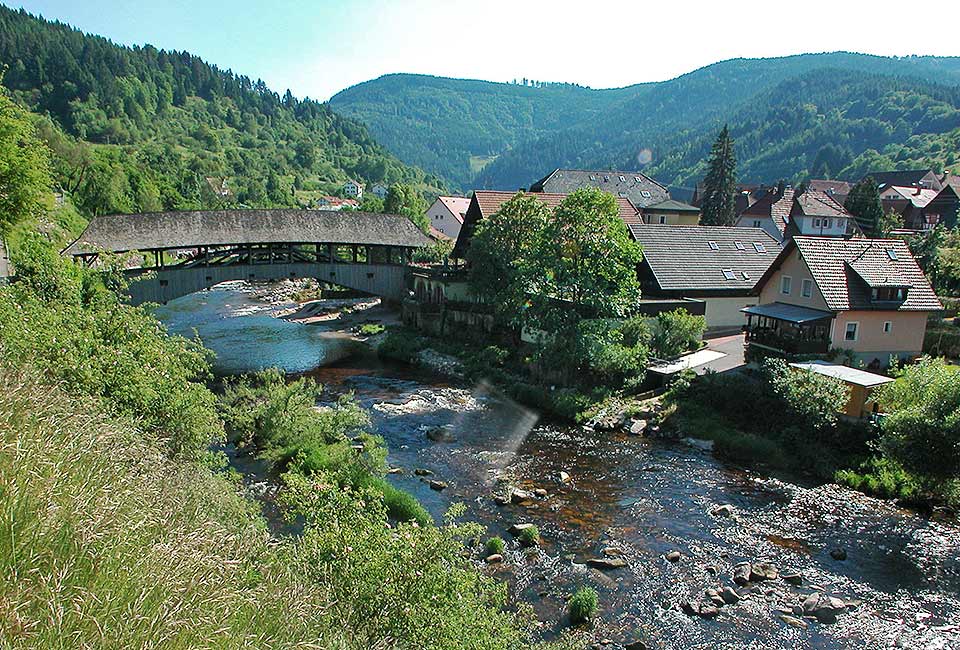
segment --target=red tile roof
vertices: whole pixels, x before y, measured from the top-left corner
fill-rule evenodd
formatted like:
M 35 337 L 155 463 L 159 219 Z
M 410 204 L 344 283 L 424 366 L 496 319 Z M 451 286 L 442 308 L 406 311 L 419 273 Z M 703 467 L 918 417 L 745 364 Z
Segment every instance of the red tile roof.
M 939 311 L 942 306 L 904 241 L 895 239 L 846 239 L 822 237 L 795 236 L 784 248 L 777 260 L 768 270 L 758 286 L 762 286 L 795 248 L 808 267 L 830 310 L 835 311 L 864 310 L 914 311 Z M 871 288 L 902 285 L 908 288 L 906 300 L 900 304 L 876 303 L 871 300 Z
M 770 217 L 778 231 L 783 235 L 793 204 L 795 190 L 787 187 L 782 195 L 778 195 L 776 191 L 772 191 L 759 199 L 740 214 L 741 217 L 757 218 Z

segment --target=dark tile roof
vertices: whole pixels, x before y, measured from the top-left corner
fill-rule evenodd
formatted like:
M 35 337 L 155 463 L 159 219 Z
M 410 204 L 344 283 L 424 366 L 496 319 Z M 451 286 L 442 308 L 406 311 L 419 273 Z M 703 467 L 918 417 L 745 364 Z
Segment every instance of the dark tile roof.
M 864 175 L 864 178 L 871 177 L 878 185 L 882 185 L 886 184 L 900 186 L 910 186 L 918 184 L 922 181 L 928 181 L 934 189 L 942 189 L 942 183 L 940 178 L 930 169 L 923 170 L 913 170 L 891 171 L 876 172 Z
M 812 179 L 807 182 L 808 189 L 821 191 L 834 198 L 841 204 L 847 195 L 848 196 L 854 184 L 848 182 L 835 180 Z
M 795 190 L 791 188 L 786 188 L 782 195 L 772 191 L 763 196 L 740 213 L 740 217 L 755 218 L 771 218 L 779 233 L 784 234 L 793 205 Z
M 283 209 L 194 211 L 104 215 L 93 218 L 81 236 L 63 252 L 73 255 L 101 250 L 119 252 L 124 251 L 263 243 L 317 243 L 374 244 L 414 247 L 430 245 L 430 239 L 407 218 L 399 215 L 346 211 Z
M 690 212 L 699 213 L 700 209 L 695 206 L 672 199 L 668 199 L 657 203 L 645 206 L 641 211 L 657 211 L 680 212 Z
M 852 216 L 841 204 L 823 191 L 808 189 L 806 191 L 794 195 L 794 199 L 790 212 L 791 217 L 799 216 L 837 218 L 848 218 Z
M 780 252 L 781 244 L 764 230 L 757 228 L 706 226 L 655 225 L 631 225 L 630 230 L 643 249 L 644 264 L 648 267 L 661 291 L 676 291 L 751 290 Z M 725 277 L 724 270 L 732 274 L 732 278 Z M 759 244 L 763 251 L 759 251 L 754 244 Z M 711 246 L 711 242 L 716 243 L 716 251 Z
M 481 219 L 496 213 L 505 202 L 516 196 L 517 192 L 478 190 L 474 194 L 464 217 L 463 225 L 457 238 L 457 242 L 451 254 L 453 258 L 464 259 L 477 222 Z M 642 223 L 638 210 L 628 198 L 616 197 L 621 220 L 627 225 Z M 565 194 L 537 192 L 527 192 L 526 195 L 534 197 L 546 204 L 551 210 L 557 207 L 567 195 Z
M 903 240 L 853 239 L 797 236 L 786 246 L 764 281 L 795 246 L 810 270 L 829 308 L 834 311 L 844 311 L 854 309 L 879 309 L 901 311 L 936 311 L 943 308 L 930 285 Z M 909 286 L 906 300 L 892 309 L 889 303 L 879 305 L 871 301 L 871 288 L 883 286 Z
M 533 192 L 542 192 L 566 194 L 584 187 L 596 187 L 619 197 L 627 198 L 635 205 L 641 208 L 670 199 L 669 192 L 666 187 L 637 171 L 556 169 L 550 174 L 533 184 L 530 189 Z

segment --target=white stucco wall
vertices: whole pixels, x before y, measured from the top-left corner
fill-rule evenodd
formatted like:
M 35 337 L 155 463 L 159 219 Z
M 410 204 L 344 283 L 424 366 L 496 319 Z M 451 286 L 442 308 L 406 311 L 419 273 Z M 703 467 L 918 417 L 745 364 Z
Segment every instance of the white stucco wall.
M 758 297 L 741 296 L 740 297 L 706 298 L 706 311 L 705 315 L 708 329 L 739 327 L 746 323 L 746 315 L 739 311 L 746 306 L 758 304 Z

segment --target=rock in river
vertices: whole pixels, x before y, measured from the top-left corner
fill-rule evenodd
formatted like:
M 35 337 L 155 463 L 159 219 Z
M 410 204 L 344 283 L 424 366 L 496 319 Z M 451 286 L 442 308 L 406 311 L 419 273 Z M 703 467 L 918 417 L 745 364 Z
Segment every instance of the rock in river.
M 740 598 L 736 591 L 728 586 L 723 588 L 720 594 L 721 597 L 726 604 L 735 604 L 739 602 Z
M 831 550 L 830 554 L 833 559 L 839 561 L 843 561 L 847 559 L 847 552 L 842 548 L 837 548 L 832 550 Z
M 755 582 L 767 580 L 776 580 L 779 576 L 779 570 L 772 564 L 767 562 L 753 563 L 751 566 L 749 580 Z
M 511 526 L 509 530 L 510 533 L 515 536 L 520 534 L 525 530 L 532 527 L 534 525 L 530 523 L 516 523 Z
M 441 491 L 448 487 L 448 485 L 446 482 L 437 480 L 430 480 L 429 483 L 430 488 L 436 491 Z
M 627 566 L 627 563 L 624 559 L 616 557 L 605 557 L 603 558 L 589 558 L 586 562 L 589 566 L 600 569 L 606 570 L 619 568 Z
M 711 510 L 710 514 L 716 517 L 731 517 L 734 511 L 732 506 L 728 504 L 724 504 L 716 507 Z
M 750 582 L 751 570 L 751 566 L 749 562 L 744 562 L 735 566 L 733 572 L 733 580 L 737 585 L 744 586 Z
M 786 572 L 782 572 L 779 577 L 789 584 L 798 585 L 802 584 L 803 579 L 799 573 L 791 571 Z
M 629 434 L 638 436 L 643 434 L 646 429 L 648 425 L 647 420 L 643 419 L 635 419 L 630 421 L 628 431 Z
M 491 554 L 485 558 L 485 562 L 489 564 L 499 563 L 503 561 L 503 556 L 500 554 Z
M 429 476 L 434 474 L 431 470 L 422 468 L 416 468 L 413 473 L 417 476 Z
M 669 551 L 665 556 L 666 559 L 671 562 L 678 562 L 681 558 L 681 554 L 678 550 Z
M 804 615 L 815 617 L 822 622 L 835 622 L 837 614 L 844 612 L 846 608 L 845 602 L 838 598 L 819 593 L 812 593 L 803 602 L 803 607 Z
M 534 500 L 535 495 L 531 492 L 515 488 L 510 491 L 510 499 L 512 503 L 521 505 Z

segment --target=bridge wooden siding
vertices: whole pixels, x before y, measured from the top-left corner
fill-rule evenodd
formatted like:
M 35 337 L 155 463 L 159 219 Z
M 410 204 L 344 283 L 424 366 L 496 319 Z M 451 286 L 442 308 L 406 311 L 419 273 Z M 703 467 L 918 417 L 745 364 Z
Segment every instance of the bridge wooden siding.
M 96 216 L 78 239 L 63 251 L 89 264 L 98 263 L 101 252 L 144 254 L 144 265 L 125 271 L 131 281 L 129 290 L 132 303 L 168 301 L 230 280 L 273 280 L 287 278 L 311 278 L 399 301 L 406 295 L 406 265 L 415 249 L 432 243 L 406 216 L 373 213 L 279 209 L 171 212 Z

